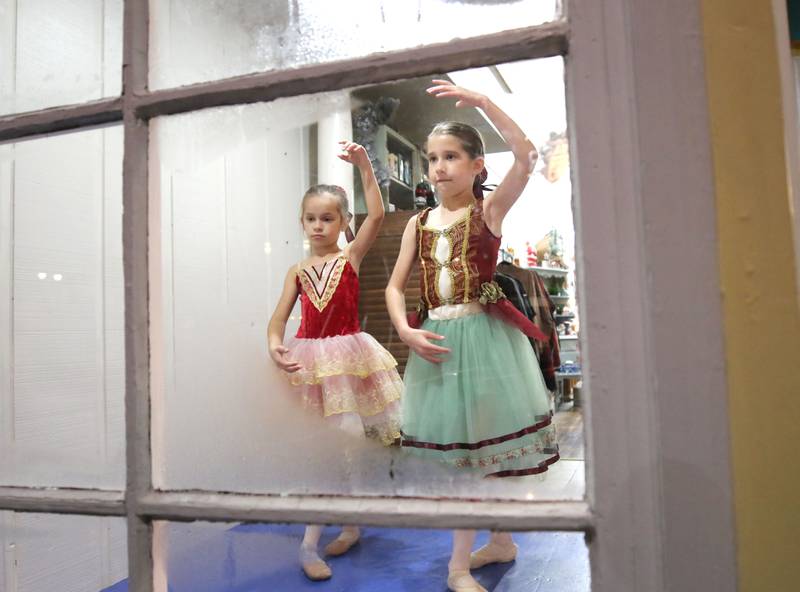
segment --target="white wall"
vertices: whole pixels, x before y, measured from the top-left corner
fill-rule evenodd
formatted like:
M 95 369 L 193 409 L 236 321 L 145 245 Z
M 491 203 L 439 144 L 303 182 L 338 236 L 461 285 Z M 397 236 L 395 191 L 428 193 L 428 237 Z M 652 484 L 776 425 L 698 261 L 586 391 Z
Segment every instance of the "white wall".
M 4 551 L 0 563 L 0 591 L 9 592 L 97 592 L 127 578 L 127 555 L 125 522 L 123 518 L 110 518 L 64 515 L 0 512 L 0 542 Z
M 0 483 L 4 485 L 124 488 L 124 322 L 121 235 L 121 195 L 122 129 L 109 128 L 34 140 L 0 148 L 0 336 L 0 420 Z M 45 592 L 53 589 L 90 590 L 96 584 L 111 585 L 125 576 L 124 522 L 111 520 L 7 513 L 0 515 L 0 539 L 6 552 L 3 578 L 10 592 Z
M 123 287 L 121 252 L 121 193 L 122 129 L 108 128 L 0 146 L 0 485 L 120 487 L 125 486 L 123 397 L 124 382 Z M 122 0 L 0 0 L 0 113 L 18 112 L 116 95 L 121 87 Z M 125 521 L 114 519 L 0 512 L 0 539 L 4 552 L 0 567 L 0 588 L 6 592 L 96 591 L 126 577 Z
M 4 301 L 3 313 L 2 386 L 0 393 L 3 427 L 0 443 L 0 482 L 7 485 L 48 486 L 118 487 L 124 486 L 123 400 L 124 376 L 123 293 L 121 250 L 121 177 L 122 137 L 120 128 L 110 128 L 29 141 L 5 147 L 0 179 L 0 201 L 3 205 L 2 259 L 0 263 Z

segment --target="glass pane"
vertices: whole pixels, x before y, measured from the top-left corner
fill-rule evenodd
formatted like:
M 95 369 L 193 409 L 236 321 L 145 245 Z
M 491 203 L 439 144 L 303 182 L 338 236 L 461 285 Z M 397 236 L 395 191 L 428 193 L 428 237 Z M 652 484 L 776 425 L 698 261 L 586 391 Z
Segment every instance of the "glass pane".
M 277 592 L 322 590 L 358 592 L 439 592 L 447 589 L 448 565 L 452 548 L 452 531 L 442 530 L 366 527 L 358 529 L 358 542 L 350 547 L 337 543 L 346 552 L 338 556 L 326 555 L 325 550 L 343 531 L 338 527 L 325 527 L 315 550 L 331 571 L 329 581 L 312 581 L 301 571 L 301 542 L 305 548 L 302 556 L 308 563 L 313 556 L 315 534 L 312 530 L 304 539 L 305 527 L 301 525 L 216 523 L 198 522 L 189 524 L 155 523 L 154 555 L 157 589 L 175 592 L 197 592 L 229 590 L 267 590 Z M 524 532 L 510 535 L 517 548 L 513 562 L 506 550 L 505 563 L 494 563 L 472 570 L 473 576 L 485 589 L 502 592 L 590 592 L 590 576 L 588 552 L 583 533 L 563 532 Z M 478 532 L 471 549 L 477 550 L 489 541 L 489 532 Z M 507 544 L 506 535 L 497 535 L 495 540 Z
M 399 251 L 401 234 L 415 207 L 439 196 L 428 182 L 423 148 L 432 125 L 452 118 L 473 125 L 484 135 L 489 183 L 500 182 L 513 160 L 502 137 L 477 109 L 455 109 L 451 99 L 435 99 L 425 92 L 431 80 L 415 80 L 157 119 L 152 122 L 151 184 L 153 277 L 152 305 L 154 478 L 158 487 L 258 492 L 581 499 L 584 492 L 583 429 L 574 281 L 575 265 L 562 61 L 561 57 L 450 73 L 450 79 L 488 94 L 516 118 L 543 154 L 525 191 L 504 221 L 499 270 L 529 309 L 535 307 L 548 346 L 535 351 L 530 340 L 506 322 L 497 321 L 508 339 L 503 349 L 490 350 L 479 336 L 469 342 L 488 349 L 462 370 L 446 370 L 447 376 L 475 376 L 447 396 L 457 407 L 420 414 L 436 423 L 425 437 L 414 433 L 417 404 L 408 398 L 408 372 L 405 387 L 399 382 L 410 353 L 389 322 L 384 291 Z M 301 197 L 314 183 L 336 184 L 352 197 L 358 225 L 365 217 L 364 188 L 354 167 L 337 159 L 337 139 L 355 137 L 370 151 L 387 211 L 377 238 L 358 269 L 359 311 L 354 310 L 355 267 L 341 262 L 298 272 L 297 264 L 316 252 L 313 235 L 300 224 Z M 284 341 L 299 357 L 303 370 L 288 376 L 274 365 L 267 347 L 267 325 L 280 299 L 286 277 L 291 296 Z M 317 339 L 293 340 L 304 314 L 309 323 L 339 328 Z M 414 274 L 405 301 L 413 311 L 419 298 L 420 276 Z M 405 431 L 404 448 L 382 445 L 400 430 Z M 484 393 L 459 408 L 462 392 Z M 515 479 L 482 479 L 486 473 Z
M 150 88 L 156 89 L 182 85 L 255 72 L 296 67 L 443 42 L 544 23 L 559 18 L 560 0 L 420 0 L 399 2 L 388 0 L 341 0 L 337 2 L 322 2 L 311 0 L 284 0 L 267 2 L 200 0 L 168 0 L 151 3 Z
M 0 146 L 0 326 L 2 330 L 0 349 L 0 484 L 32 486 L 124 487 L 124 325 L 121 224 L 122 128 L 111 127 Z
M 10 592 L 51 592 L 55 590 L 74 592 L 121 592 L 127 589 L 128 566 L 127 561 L 127 537 L 125 520 L 121 518 L 24 513 L 0 511 L 0 540 L 5 556 L 0 564 L 0 589 Z
M 0 0 L 0 113 L 16 113 L 81 102 L 119 95 L 121 91 L 122 20 L 122 0 L 68 0 L 57 2 L 45 0 Z

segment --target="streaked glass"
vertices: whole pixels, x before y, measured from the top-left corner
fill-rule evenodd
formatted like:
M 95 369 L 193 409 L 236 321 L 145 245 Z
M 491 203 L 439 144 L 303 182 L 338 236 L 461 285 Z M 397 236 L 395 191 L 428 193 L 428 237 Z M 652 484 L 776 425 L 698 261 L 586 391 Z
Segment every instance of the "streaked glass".
M 151 0 L 150 87 L 154 89 L 177 86 L 245 74 L 321 63 L 482 35 L 549 22 L 560 16 L 560 0 L 342 0 L 334 2 L 310 0 L 281 0 L 268 2 L 203 0 Z

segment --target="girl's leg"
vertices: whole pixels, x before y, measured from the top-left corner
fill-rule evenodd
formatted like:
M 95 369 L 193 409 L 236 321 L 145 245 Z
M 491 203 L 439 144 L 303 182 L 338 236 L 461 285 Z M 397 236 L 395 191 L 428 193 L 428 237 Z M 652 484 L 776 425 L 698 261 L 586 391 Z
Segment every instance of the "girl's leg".
M 305 531 L 302 546 L 313 550 L 316 552 L 322 532 L 323 528 L 321 525 L 307 525 Z
M 514 541 L 510 532 L 493 531 L 490 536 L 490 540 L 491 542 L 501 546 L 508 547 L 514 545 Z
M 476 531 L 472 530 L 457 530 L 453 532 L 453 548 L 451 558 L 448 565 L 449 571 L 447 583 L 450 590 L 454 592 L 487 592 L 469 573 L 470 556 L 470 552 L 475 540 Z
M 300 559 L 303 571 L 310 580 L 322 580 L 329 579 L 332 575 L 329 566 L 319 557 L 317 549 L 323 526 L 319 525 L 307 525 L 300 550 Z
M 345 553 L 354 545 L 359 541 L 360 535 L 360 531 L 358 526 L 344 526 L 339 536 L 326 546 L 324 550 L 325 554 L 329 556 L 338 556 Z
M 470 569 L 476 569 L 492 563 L 507 563 L 515 560 L 517 553 L 517 547 L 514 543 L 511 534 L 507 532 L 492 532 L 489 543 L 472 553 L 470 559 Z
M 453 533 L 453 545 L 451 557 L 448 567 L 451 571 L 456 570 L 465 570 L 469 569 L 469 557 L 476 535 L 476 531 L 472 530 L 455 530 Z

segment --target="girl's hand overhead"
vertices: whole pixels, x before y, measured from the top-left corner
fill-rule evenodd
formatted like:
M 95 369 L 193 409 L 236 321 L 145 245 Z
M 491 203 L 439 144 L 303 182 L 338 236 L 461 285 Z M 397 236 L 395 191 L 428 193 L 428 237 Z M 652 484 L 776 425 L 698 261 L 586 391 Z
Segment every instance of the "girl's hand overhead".
M 368 154 L 362 145 L 346 140 L 339 141 L 342 152 L 337 155 L 340 159 L 353 165 L 359 167 L 371 166 Z
M 437 98 L 455 98 L 456 102 L 455 106 L 459 108 L 468 106 L 480 108 L 484 108 L 487 100 L 486 96 L 476 92 L 455 85 L 450 81 L 439 79 L 433 79 L 432 82 L 436 85 L 427 89 L 427 92 Z

